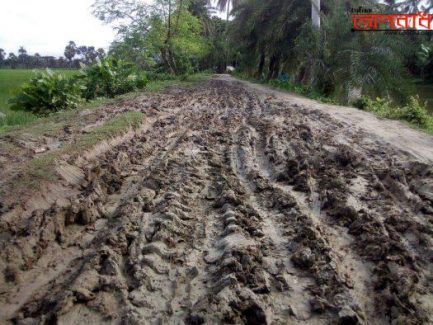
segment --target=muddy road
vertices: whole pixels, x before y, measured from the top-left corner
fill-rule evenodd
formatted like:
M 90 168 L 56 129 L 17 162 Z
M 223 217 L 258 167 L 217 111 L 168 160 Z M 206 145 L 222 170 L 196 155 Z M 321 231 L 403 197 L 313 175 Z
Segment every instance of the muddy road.
M 347 108 L 335 108 L 234 80 L 227 76 L 217 76 L 193 89 L 172 89 L 163 93 L 136 99 L 124 105 L 144 110 L 146 116 L 139 130 L 77 159 L 75 164 L 65 163 L 58 169 L 68 190 L 45 195 L 43 208 L 9 211 L 0 217 L 0 322 L 24 324 L 79 324 L 83 323 L 146 324 L 432 324 L 433 318 L 433 138 L 411 130 L 396 122 L 380 121 L 368 114 Z

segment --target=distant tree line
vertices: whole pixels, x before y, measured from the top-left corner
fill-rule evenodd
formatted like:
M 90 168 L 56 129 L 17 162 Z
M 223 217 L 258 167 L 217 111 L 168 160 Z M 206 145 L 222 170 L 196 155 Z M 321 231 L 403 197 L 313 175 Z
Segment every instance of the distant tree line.
M 106 55 L 104 49 L 100 48 L 97 49 L 93 46 L 77 46 L 74 41 L 70 41 L 66 46 L 64 52 L 64 56 L 57 57 L 53 56 L 43 56 L 38 53 L 32 55 L 28 54 L 27 50 L 22 46 L 18 49 L 18 53 L 16 54 L 12 52 L 8 53 L 0 47 L 0 68 L 10 68 L 15 69 L 19 68 L 23 69 L 46 68 L 70 68 L 75 69 L 80 68 L 80 63 L 88 65 L 94 63 L 98 58 L 103 59 Z

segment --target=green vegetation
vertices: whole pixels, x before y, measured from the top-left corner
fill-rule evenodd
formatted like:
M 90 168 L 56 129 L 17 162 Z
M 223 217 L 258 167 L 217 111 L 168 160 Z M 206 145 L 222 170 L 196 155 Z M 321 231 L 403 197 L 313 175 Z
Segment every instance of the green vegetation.
M 34 72 L 39 70 L 19 69 L 0 69 L 0 111 L 5 111 L 9 106 L 8 101 L 19 88 L 33 76 Z M 60 72 L 65 75 L 70 76 L 78 72 L 75 70 L 55 70 L 56 72 Z
M 288 80 L 284 81 L 285 80 L 272 79 L 274 80 L 265 81 L 264 83 L 276 88 L 281 89 L 301 95 L 317 100 L 324 103 L 337 104 L 337 101 L 329 97 L 327 97 L 322 94 L 309 85 L 296 84 Z
M 10 100 L 11 110 L 18 111 L 22 110 L 32 112 L 39 115 L 42 115 L 61 110 L 77 108 L 82 100 L 81 94 L 85 88 L 81 83 L 71 78 L 68 78 L 59 73 L 55 73 L 48 69 L 46 72 L 38 72 L 32 77 L 28 83 L 25 83 L 15 97 Z
M 81 70 L 81 74 L 69 78 L 60 73 L 55 73 L 50 70 L 43 72 L 38 72 L 31 78 L 29 82 L 24 84 L 13 98 L 9 101 L 11 110 L 18 111 L 28 111 L 40 115 L 44 115 L 61 110 L 71 109 L 75 109 L 84 99 L 89 100 L 99 97 L 112 97 L 143 88 L 146 84 L 147 80 L 143 74 L 138 74 L 133 65 L 120 60 L 109 58 L 105 58 L 90 66 L 86 66 Z
M 94 14 L 104 22 L 114 24 L 118 32 L 118 39 L 112 43 L 109 54 L 116 58 L 123 59 L 133 62 L 142 69 L 178 75 L 184 75 L 209 69 L 215 69 L 221 72 L 225 70 L 227 44 L 226 29 L 226 22 L 216 17 L 211 17 L 211 12 L 206 0 L 155 0 L 153 4 L 147 4 L 142 1 L 96 0 L 94 6 Z
M 102 50 L 84 46 L 77 46 L 72 40 L 65 48 L 65 62 L 72 66 L 79 61 L 88 64 L 81 76 L 74 79 L 76 83 L 82 82 L 86 89 L 82 97 L 88 100 L 101 97 L 112 97 L 141 88 L 150 79 L 148 88 L 157 87 L 163 79 L 175 84 L 178 80 L 188 80 L 191 75 L 201 71 L 224 72 L 228 65 L 235 67 L 238 74 L 327 103 L 349 104 L 370 97 L 369 108 L 381 116 L 402 119 L 423 128 L 428 128 L 423 106 L 413 100 L 417 93 L 414 80 L 420 80 L 427 86 L 433 79 L 433 50 L 432 39 L 429 34 L 417 34 L 353 33 L 349 9 L 361 6 L 385 13 L 422 11 L 426 8 L 433 9 L 433 0 L 425 0 L 422 5 L 404 0 L 388 1 L 355 0 L 351 2 L 335 0 L 324 1 L 286 0 L 156 0 L 151 4 L 136 0 L 94 0 L 93 14 L 106 23 L 111 24 L 118 34 L 116 40 L 111 44 L 107 58 L 94 64 L 106 56 Z M 66 83 L 58 87 L 63 96 L 60 100 L 43 97 L 44 106 L 50 111 L 77 106 L 74 99 L 68 98 L 67 93 L 74 97 L 73 87 L 68 91 Z M 36 117 L 30 114 L 17 112 L 0 119 L 0 126 L 27 123 Z M 33 96 L 23 96 L 15 101 L 15 106 L 38 112 L 41 106 Z M 18 56 L 7 59 L 9 63 L 17 62 L 24 65 L 30 59 L 24 48 L 20 48 Z M 227 12 L 226 19 L 216 18 L 214 14 L 216 9 Z M 322 4 L 320 12 L 314 16 L 314 6 L 317 2 Z M 5 53 L 0 50 L 0 61 L 5 62 Z
M 186 87 L 184 88 L 195 86 L 201 82 L 207 80 L 212 74 L 208 72 L 200 72 L 195 74 L 186 76 L 178 77 L 173 77 L 167 78 L 167 76 L 163 74 L 163 75 L 159 77 L 154 75 L 154 80 L 151 80 L 146 86 L 146 90 L 150 92 L 156 92 L 169 87 L 179 86 L 180 87 Z
M 0 68 L 19 69 L 42 69 L 46 68 L 55 69 L 76 69 L 80 68 L 80 64 L 92 64 L 96 62 L 96 59 L 103 59 L 106 55 L 105 50 L 101 48 L 95 49 L 95 46 L 77 46 L 74 41 L 70 41 L 65 48 L 64 55 L 57 58 L 53 56 L 41 56 L 38 52 L 32 55 L 28 53 L 26 49 L 22 46 L 18 49 L 18 55 L 12 52 L 7 53 L 4 49 L 0 48 Z
M 330 97 L 345 105 L 350 101 L 350 95 L 355 89 L 367 96 L 376 97 L 392 96 L 399 100 L 405 100 L 410 91 L 409 74 L 405 66 L 406 57 L 415 56 L 416 49 L 420 46 L 418 41 L 404 35 L 386 35 L 382 33 L 352 33 L 351 28 L 351 20 L 344 1 L 329 0 L 324 5 L 320 28 L 313 27 L 310 19 L 311 13 L 311 2 L 298 0 L 283 1 L 273 0 L 264 2 L 259 0 L 246 0 L 233 10 L 234 18 L 232 23 L 231 38 L 233 51 L 241 54 L 238 59 L 240 68 L 251 76 L 266 80 L 279 79 L 285 75 L 293 84 L 310 87 L 323 96 Z M 368 4 L 358 0 L 350 3 L 352 7 Z M 263 17 L 273 17 L 272 21 L 261 18 Z M 381 7 L 370 3 L 369 7 Z M 383 8 L 377 8 L 378 11 L 383 11 Z
M 417 83 L 415 86 L 417 90 L 417 92 L 421 100 L 426 102 L 429 113 L 433 115 L 433 84 L 431 84 Z
M 27 166 L 22 167 L 27 171 L 13 186 L 12 191 L 19 193 L 20 189 L 35 189 L 40 188 L 40 183 L 56 180 L 57 176 L 55 170 L 55 161 L 60 157 L 66 154 L 71 155 L 77 154 L 91 148 L 101 141 L 123 134 L 131 128 L 135 129 L 139 127 L 144 115 L 140 112 L 127 112 L 118 115 L 102 124 L 78 136 L 75 141 L 56 149 L 38 155 L 27 162 Z M 103 109 L 103 105 L 107 103 L 114 103 L 126 99 L 130 99 L 144 93 L 143 92 L 133 92 L 110 99 L 104 98 L 95 100 L 86 104 L 75 110 L 60 111 L 34 120 L 24 125 L 17 125 L 0 128 L 0 134 L 4 134 L 13 138 L 23 133 L 23 131 L 31 137 L 37 138 L 41 136 L 54 136 L 67 126 L 73 126 L 88 125 L 96 122 L 98 118 L 99 114 L 97 109 Z M 196 85 L 209 77 L 209 74 L 203 73 L 200 73 L 187 77 L 185 81 L 180 78 L 171 78 L 171 80 L 153 80 L 148 83 L 145 90 L 150 92 L 159 91 L 172 86 L 188 87 Z M 12 144 L 5 143 L 3 149 L 12 155 L 21 149 Z M 90 114 L 80 114 L 84 109 L 92 109 Z
M 408 122 L 414 126 L 427 131 L 433 134 L 433 116 L 429 115 L 425 105 L 421 104 L 418 97 L 411 96 L 405 106 L 398 106 L 386 99 L 380 98 L 372 99 L 368 97 L 362 97 L 354 103 L 354 106 L 360 109 L 372 112 L 382 117 L 387 118 L 400 120 Z
M 391 119 L 400 120 L 408 123 L 414 127 L 428 132 L 433 134 L 433 115 L 429 113 L 425 103 L 422 103 L 420 98 L 417 96 L 410 96 L 406 104 L 402 106 L 392 102 L 388 99 L 378 97 L 374 99 L 367 96 L 363 96 L 350 104 L 359 109 L 371 112 L 381 117 Z M 327 97 L 313 89 L 312 87 L 295 84 L 289 81 L 275 80 L 271 80 L 269 81 L 263 81 L 260 83 L 277 89 L 278 89 L 301 95 L 318 101 L 327 104 L 339 105 L 338 101 L 330 97 Z M 249 78 L 243 74 L 237 74 L 236 77 L 254 82 L 257 82 L 257 79 Z
M 168 80 L 161 76 L 162 80 L 153 80 L 148 82 L 144 90 L 138 90 L 123 95 L 117 96 L 113 99 L 109 98 L 99 98 L 83 104 L 76 110 L 68 110 L 55 112 L 47 116 L 38 117 L 32 113 L 22 112 L 29 115 L 33 118 L 23 122 L 12 124 L 6 124 L 0 127 L 0 134 L 7 134 L 13 137 L 15 133 L 21 133 L 25 127 L 26 133 L 34 135 L 42 135 L 53 136 L 60 130 L 69 124 L 88 124 L 94 122 L 92 119 L 94 115 L 87 116 L 85 121 L 78 117 L 83 109 L 95 109 L 100 108 L 105 104 L 110 103 L 114 103 L 119 100 L 130 99 L 140 95 L 146 92 L 156 92 L 172 86 L 186 87 L 190 87 L 194 86 L 210 77 L 210 74 L 202 72 L 186 77 L 188 78 L 173 77 Z M 18 112 L 11 111 L 13 114 Z M 154 79 L 158 79 L 155 75 Z
M 118 95 L 124 94 L 131 91 L 144 88 L 147 82 L 147 80 L 144 74 L 138 74 L 133 64 L 124 61 L 111 58 L 100 60 L 95 64 L 81 69 L 81 78 L 74 81 L 78 84 L 80 83 L 76 81 L 83 81 L 83 97 L 88 100 L 100 97 L 107 97 L 112 98 Z
M 414 80 L 420 79 L 426 82 L 433 79 L 433 47 L 430 36 L 426 34 L 418 34 L 352 33 L 351 28 L 352 21 L 348 12 L 348 2 L 333 0 L 322 2 L 320 25 L 314 25 L 310 19 L 312 1 L 292 0 L 285 1 L 275 0 L 264 1 L 256 0 L 244 0 L 235 5 L 232 12 L 233 18 L 229 25 L 228 31 L 230 63 L 237 66 L 241 76 L 255 79 L 275 87 L 300 94 L 323 102 L 349 105 L 361 97 L 370 101 L 369 110 L 381 116 L 403 120 L 423 129 L 430 129 L 430 118 L 424 106 L 419 104 Z M 415 12 L 422 9 L 419 5 L 402 1 L 380 3 L 376 1 L 356 0 L 350 2 L 350 7 L 355 8 L 363 6 L 377 12 L 392 13 L 396 11 Z M 433 0 L 426 3 L 433 9 Z
M 10 106 L 8 102 L 10 98 L 14 96 L 22 85 L 26 82 L 30 80 L 36 70 L 20 69 L 0 69 L 0 128 L 5 126 L 20 125 L 26 124 L 36 119 L 38 117 L 31 113 L 23 111 L 10 111 Z M 53 71 L 69 76 L 77 74 L 76 70 L 63 70 L 58 69 Z

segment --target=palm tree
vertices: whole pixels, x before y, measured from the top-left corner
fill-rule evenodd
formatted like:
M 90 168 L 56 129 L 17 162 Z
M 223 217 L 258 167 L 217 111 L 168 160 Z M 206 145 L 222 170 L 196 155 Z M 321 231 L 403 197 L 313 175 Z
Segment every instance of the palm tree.
M 19 55 L 18 54 L 18 58 L 21 64 L 28 66 L 28 59 L 27 50 L 22 46 L 21 46 L 18 51 Z
M 221 11 L 226 11 L 227 13 L 227 21 L 229 20 L 230 16 L 230 12 L 231 12 L 230 8 L 232 9 L 237 6 L 243 1 L 241 0 L 217 0 L 217 8 Z
M 34 56 L 34 65 L 37 67 L 39 67 L 41 62 L 41 55 L 39 53 L 35 53 Z
M 311 0 L 312 6 L 312 23 L 314 28 L 320 29 L 320 22 L 321 24 L 320 17 L 321 4 L 320 0 Z
M 73 41 L 69 41 L 68 45 L 65 48 L 64 52 L 64 56 L 66 57 L 70 64 L 70 67 L 72 67 L 72 59 L 78 54 L 77 51 L 77 47 L 75 42 Z
M 407 13 L 413 13 L 421 11 L 426 12 L 431 12 L 433 9 L 433 1 L 431 0 L 418 1 L 416 0 L 385 0 L 385 3 L 390 6 L 394 9 L 400 10 Z
M 21 45 L 18 51 L 19 55 L 19 57 L 23 57 L 23 56 L 27 55 L 27 50 L 22 46 Z
M 226 11 L 227 13 L 226 20 L 228 23 L 230 16 L 230 12 L 231 12 L 230 8 L 232 9 L 240 4 L 243 0 L 216 0 L 217 7 L 221 12 Z M 227 48 L 226 50 L 226 66 L 228 65 L 229 57 L 229 52 Z M 206 4 L 210 6 L 213 4 L 214 0 L 206 0 Z M 228 43 L 228 39 L 226 39 L 226 43 Z
M 6 56 L 6 52 L 1 48 L 0 49 L 0 68 L 3 64 L 4 59 L 5 61 Z
M 14 69 L 16 68 L 17 62 L 18 60 L 16 55 L 12 52 L 10 52 L 8 56 L 8 61 L 11 68 Z

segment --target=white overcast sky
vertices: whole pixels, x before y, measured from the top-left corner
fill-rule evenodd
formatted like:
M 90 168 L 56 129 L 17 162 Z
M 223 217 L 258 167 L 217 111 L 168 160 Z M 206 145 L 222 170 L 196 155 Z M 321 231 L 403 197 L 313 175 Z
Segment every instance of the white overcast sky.
M 19 46 L 24 46 L 31 55 L 37 52 L 43 55 L 50 55 L 61 56 L 67 43 L 72 40 L 81 45 L 100 47 L 107 49 L 115 35 L 110 26 L 105 25 L 91 14 L 91 6 L 94 0 L 19 0 L 5 1 L 1 0 L 0 13 L 0 45 L 7 53 L 12 52 L 17 53 Z
M 45 55 L 63 56 L 64 48 L 71 39 L 78 45 L 101 47 L 107 50 L 116 35 L 112 28 L 100 21 L 91 14 L 91 6 L 95 0 L 0 0 L 0 48 L 4 49 L 7 53 L 12 52 L 17 53 L 19 47 L 23 45 L 29 54 L 37 53 Z M 140 0 L 151 4 L 153 0 Z M 222 13 L 221 18 L 226 16 Z

